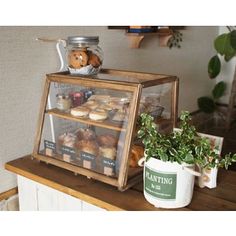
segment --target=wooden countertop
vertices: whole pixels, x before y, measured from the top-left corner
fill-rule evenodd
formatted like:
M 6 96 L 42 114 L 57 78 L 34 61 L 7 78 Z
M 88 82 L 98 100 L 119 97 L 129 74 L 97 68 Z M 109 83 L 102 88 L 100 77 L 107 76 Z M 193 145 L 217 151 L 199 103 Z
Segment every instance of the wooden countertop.
M 30 155 L 11 161 L 5 164 L 6 169 L 18 175 L 20 175 L 55 189 L 107 210 L 127 210 L 132 211 L 167 210 L 154 207 L 145 200 L 142 190 L 142 183 L 139 184 L 123 192 L 118 191 L 115 187 L 111 186 L 95 180 L 92 180 L 80 175 L 75 176 L 72 172 L 68 171 L 52 165 L 43 163 L 36 160 L 32 160 Z M 174 209 L 172 210 L 203 210 L 201 211 L 210 210 L 212 211 L 217 210 L 236 210 L 236 172 L 230 171 L 220 170 L 218 176 L 218 183 L 217 188 L 213 189 L 204 188 L 202 189 L 195 186 L 192 201 L 190 205 L 184 208 Z

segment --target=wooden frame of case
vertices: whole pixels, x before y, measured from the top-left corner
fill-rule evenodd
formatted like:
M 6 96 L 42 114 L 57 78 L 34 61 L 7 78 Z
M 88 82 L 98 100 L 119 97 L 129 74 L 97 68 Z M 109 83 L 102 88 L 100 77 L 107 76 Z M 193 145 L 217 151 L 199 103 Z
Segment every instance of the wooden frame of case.
M 103 74 L 107 74 L 113 76 L 119 76 L 126 79 L 127 81 L 123 80 L 102 80 L 97 77 L 91 77 L 73 76 L 67 73 L 69 72 L 53 73 L 47 75 L 41 100 L 40 109 L 38 120 L 33 152 L 32 157 L 44 162 L 52 164 L 57 166 L 88 177 L 117 187 L 121 191 L 125 190 L 141 180 L 142 178 L 142 170 L 129 175 L 129 161 L 130 147 L 132 144 L 132 139 L 135 131 L 135 127 L 137 120 L 137 115 L 142 88 L 149 87 L 166 83 L 172 83 L 171 100 L 171 114 L 170 121 L 174 129 L 175 125 L 176 127 L 178 104 L 178 78 L 174 76 L 162 75 L 147 73 L 136 72 L 108 69 L 102 69 L 100 73 Z M 111 89 L 123 91 L 132 92 L 133 96 L 130 105 L 131 114 L 129 116 L 129 121 L 126 129 L 125 142 L 122 161 L 121 162 L 118 179 L 113 178 L 82 167 L 76 166 L 71 164 L 54 158 L 39 154 L 39 150 L 43 128 L 45 115 L 48 114 L 61 118 L 97 126 L 118 131 L 122 131 L 122 128 L 121 128 L 104 123 L 98 123 L 94 121 L 88 121 L 70 116 L 70 115 L 61 113 L 54 109 L 48 110 L 46 109 L 50 86 L 51 82 L 65 83 L 74 85 L 89 86 L 93 85 L 93 87 L 107 89 Z M 128 80 L 133 78 L 137 81 L 130 81 Z

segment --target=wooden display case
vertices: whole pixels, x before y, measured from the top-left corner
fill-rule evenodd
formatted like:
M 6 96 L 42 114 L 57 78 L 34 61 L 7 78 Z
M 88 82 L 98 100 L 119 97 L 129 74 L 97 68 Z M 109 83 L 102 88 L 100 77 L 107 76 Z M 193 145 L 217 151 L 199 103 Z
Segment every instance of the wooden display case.
M 102 69 L 98 75 L 94 76 L 77 76 L 64 72 L 48 74 L 46 78 L 40 108 L 37 129 L 32 157 L 44 162 L 54 165 L 105 183 L 115 186 L 121 191 L 130 187 L 142 179 L 142 168 L 131 163 L 133 148 L 141 143 L 136 140 L 137 128 L 136 126 L 138 117 L 141 112 L 149 112 L 155 116 L 155 120 L 160 126 L 160 130 L 164 127 L 168 126 L 172 128 L 176 126 L 178 97 L 178 78 L 174 76 L 146 73 L 125 71 L 108 69 Z M 106 114 L 106 118 L 101 120 L 94 120 L 90 113 L 85 117 L 78 117 L 71 114 L 71 109 L 63 111 L 57 107 L 56 94 L 61 93 L 72 94 L 79 91 L 83 96 L 80 106 L 89 107 L 90 111 L 104 109 Z M 89 96 L 85 97 L 86 91 Z M 91 103 L 96 106 L 90 107 Z

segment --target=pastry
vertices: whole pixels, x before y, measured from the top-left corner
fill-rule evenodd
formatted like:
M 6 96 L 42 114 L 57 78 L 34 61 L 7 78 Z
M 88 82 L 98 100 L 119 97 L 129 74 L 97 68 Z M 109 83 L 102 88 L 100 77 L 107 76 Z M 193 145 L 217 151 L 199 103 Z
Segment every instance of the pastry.
M 112 147 L 99 147 L 99 152 L 100 156 L 111 159 L 111 160 L 115 160 L 116 156 L 116 148 Z
M 116 101 L 112 101 L 108 103 L 110 107 L 111 105 L 112 109 L 118 109 L 119 110 L 123 108 L 124 104 L 121 103 Z
M 67 133 L 67 134 L 64 138 L 64 140 L 63 145 L 69 147 L 73 148 L 75 144 L 76 140 L 76 136 L 75 135 L 71 133 Z
M 101 64 L 100 58 L 95 54 L 90 51 L 88 53 L 88 58 L 89 56 L 88 60 L 88 64 L 92 65 L 93 67 L 98 68 Z
M 58 144 L 59 148 L 61 146 L 65 146 L 69 147 L 74 148 L 77 137 L 72 133 L 65 133 L 61 135 L 58 138 Z
M 144 155 L 144 151 L 143 147 L 137 145 L 133 145 L 131 151 L 129 162 L 129 166 L 132 167 L 138 167 L 138 162 Z
M 108 111 L 111 111 L 113 109 L 110 105 L 106 104 L 101 104 L 101 106 L 100 104 L 98 108 L 100 109 L 104 109 Z
M 126 114 L 125 110 L 123 109 L 119 110 L 118 110 L 115 114 L 112 119 L 114 121 L 118 121 L 119 122 L 124 121 Z
M 130 102 L 130 98 L 124 97 L 111 97 L 110 100 L 110 102 L 114 102 L 122 104 L 128 104 Z
M 78 69 L 87 65 L 88 63 L 88 57 L 86 49 L 82 50 L 73 50 L 69 53 L 68 58 L 69 66 L 73 68 Z
M 79 141 L 84 140 L 95 140 L 96 138 L 95 132 L 93 130 L 86 128 L 79 128 L 76 132 L 77 137 Z
M 118 141 L 113 135 L 109 134 L 102 134 L 104 135 L 100 135 L 97 137 L 97 141 L 100 146 L 105 147 L 116 147 L 118 142 Z
M 108 115 L 108 112 L 104 109 L 98 109 L 94 110 L 89 113 L 89 117 L 91 120 L 98 121 L 102 121 L 106 119 L 107 119 Z
M 83 106 L 77 106 L 79 107 L 72 108 L 71 111 L 71 115 L 77 117 L 87 117 L 90 111 L 90 108 Z
M 96 109 L 99 105 L 100 104 L 96 101 L 92 100 L 91 101 L 87 101 L 87 102 L 83 104 L 83 106 L 91 109 L 92 110 Z
M 76 145 L 79 150 L 89 154 L 97 156 L 99 151 L 99 148 L 97 143 L 95 142 L 97 141 L 91 140 L 82 140 L 78 142 L 77 143 Z
M 60 147 L 63 145 L 65 136 L 68 134 L 66 133 L 62 133 L 64 134 L 59 135 L 57 141 L 57 145 Z
M 103 103 L 111 101 L 110 100 L 110 95 L 101 95 L 97 94 L 99 95 L 94 95 L 90 96 L 89 101 L 91 100 L 102 101 Z

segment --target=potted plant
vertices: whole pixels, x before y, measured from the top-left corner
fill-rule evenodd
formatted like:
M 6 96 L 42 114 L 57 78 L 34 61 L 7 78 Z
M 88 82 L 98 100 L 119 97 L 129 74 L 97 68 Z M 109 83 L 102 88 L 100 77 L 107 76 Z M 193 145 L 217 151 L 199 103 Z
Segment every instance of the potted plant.
M 147 114 L 142 113 L 139 120 L 140 128 L 138 132 L 138 137 L 141 138 L 145 148 L 145 157 L 140 160 L 139 164 L 144 163 L 144 195 L 147 201 L 157 207 L 172 208 L 184 207 L 190 203 L 193 195 L 194 179 L 195 176 L 201 176 L 200 172 L 195 171 L 195 166 L 198 166 L 200 169 L 205 168 L 224 167 L 227 169 L 230 164 L 236 161 L 236 154 L 227 154 L 223 159 L 212 149 L 208 139 L 200 136 L 197 133 L 195 127 L 190 124 L 191 118 L 189 112 L 182 112 L 180 118 L 180 131 L 174 131 L 169 134 L 160 134 L 157 129 L 157 125 L 153 122 L 153 117 Z
M 223 81 L 218 82 L 214 87 L 212 91 L 211 96 L 203 96 L 197 99 L 199 109 L 205 113 L 212 114 L 214 121 L 221 121 L 226 122 L 226 127 L 229 128 L 231 121 L 231 112 L 234 106 L 234 97 L 236 86 L 236 71 L 235 69 L 232 85 L 229 103 L 228 110 L 225 115 L 217 105 L 218 100 L 223 96 L 226 90 L 226 83 Z M 236 56 L 236 32 L 235 27 L 228 26 L 227 28 L 229 32 L 221 34 L 216 37 L 214 41 L 214 47 L 216 51 L 216 55 L 211 57 L 208 63 L 208 74 L 210 79 L 214 79 L 220 74 L 223 61 L 228 62 Z M 221 122 L 220 127 L 224 128 L 225 124 Z

